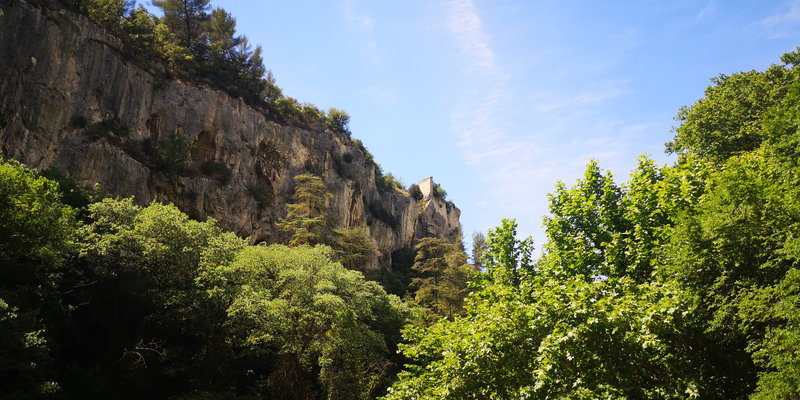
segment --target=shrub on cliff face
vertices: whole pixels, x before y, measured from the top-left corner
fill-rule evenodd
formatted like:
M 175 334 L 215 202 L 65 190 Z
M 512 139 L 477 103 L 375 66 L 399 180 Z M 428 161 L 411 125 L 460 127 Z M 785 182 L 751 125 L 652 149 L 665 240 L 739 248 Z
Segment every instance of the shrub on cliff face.
M 169 134 L 167 138 L 158 142 L 158 145 L 154 147 L 150 159 L 150 161 L 155 169 L 170 174 L 175 174 L 183 163 L 188 160 L 193 146 L 181 132 L 175 130 Z
M 423 194 L 421 190 L 417 184 L 412 184 L 408 189 L 409 194 L 416 200 L 419 201 L 423 199 Z
M 436 184 L 434 188 L 433 195 L 435 197 L 439 198 L 445 201 L 447 197 L 447 193 L 444 189 L 443 190 L 439 184 Z
M 395 216 L 378 201 L 374 201 L 369 203 L 368 208 L 369 213 L 377 220 L 382 222 L 391 228 L 396 229 L 400 226 L 400 222 L 396 216 Z

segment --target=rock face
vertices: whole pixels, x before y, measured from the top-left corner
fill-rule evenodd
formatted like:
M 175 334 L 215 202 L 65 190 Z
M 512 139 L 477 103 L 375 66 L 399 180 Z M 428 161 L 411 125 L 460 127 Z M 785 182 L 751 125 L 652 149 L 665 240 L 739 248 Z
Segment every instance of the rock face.
M 118 196 L 135 196 L 138 203 L 172 202 L 194 218 L 214 217 L 226 229 L 251 238 L 252 242 L 281 242 L 289 236 L 276 228 L 275 222 L 286 215 L 286 202 L 291 202 L 294 175 L 308 172 L 322 177 L 333 197 L 329 204 L 330 213 L 343 226 L 367 226 L 381 256 L 370 264 L 387 263 L 393 250 L 413 246 L 420 237 L 431 236 L 453 239 L 460 233 L 459 209 L 428 192 L 420 202 L 400 190 L 378 190 L 375 181 L 375 166 L 347 135 L 317 126 L 298 127 L 271 121 L 265 111 L 257 110 L 217 90 L 165 78 L 165 74 L 142 67 L 122 54 L 120 41 L 81 16 L 68 11 L 36 8 L 21 0 L 0 0 L 0 150 L 4 155 L 40 169 L 56 167 L 84 183 L 98 183 L 107 191 Z M 182 152 L 174 143 L 190 143 L 191 150 Z M 419 185 L 434 187 L 430 177 Z

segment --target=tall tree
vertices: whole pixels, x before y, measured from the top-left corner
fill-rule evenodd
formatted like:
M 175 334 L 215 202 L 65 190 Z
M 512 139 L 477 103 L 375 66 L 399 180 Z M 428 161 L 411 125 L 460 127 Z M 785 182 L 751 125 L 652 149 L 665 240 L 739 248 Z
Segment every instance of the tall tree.
M 333 219 L 327 215 L 327 201 L 334 196 L 328 192 L 320 178 L 312 175 L 302 174 L 294 177 L 295 185 L 294 203 L 287 204 L 288 215 L 277 223 L 279 228 L 292 234 L 289 245 L 294 246 L 303 245 L 330 244 L 333 226 Z
M 180 39 L 183 45 L 189 48 L 193 48 L 202 39 L 205 32 L 203 25 L 209 17 L 210 0 L 153 0 L 152 4 L 162 10 L 167 25 Z
M 59 381 L 55 378 L 52 364 L 54 331 L 69 314 L 60 301 L 62 293 L 59 286 L 64 272 L 63 266 L 73 248 L 76 225 L 74 210 L 62 204 L 57 183 L 38 176 L 36 172 L 17 163 L 0 159 L 0 350 L 0 398 L 43 398 L 59 387 Z
M 593 160 L 588 164 L 583 178 L 571 189 L 561 182 L 557 184 L 556 191 L 549 195 L 550 201 L 549 210 L 551 215 L 545 218 L 545 224 L 548 240 L 545 246 L 547 256 L 556 258 L 556 264 L 560 265 L 567 274 L 582 273 L 589 281 L 598 276 L 610 276 L 616 274 L 615 265 L 606 263 L 606 258 L 616 234 L 629 230 L 622 206 L 623 192 L 615 183 L 610 172 L 602 173 L 597 162 Z
M 132 0 L 86 0 L 81 3 L 80 7 L 85 10 L 90 19 L 112 32 L 116 34 L 120 33 L 120 27 L 123 17 L 132 9 L 135 2 Z
M 367 264 L 374 255 L 377 249 L 370 239 L 369 232 L 367 227 L 351 227 L 335 229 L 336 239 L 333 246 L 337 257 L 340 263 L 346 268 L 364 271 Z
M 532 261 L 533 241 L 531 237 L 521 240 L 517 240 L 517 225 L 515 220 L 503 219 L 499 227 L 489 230 L 485 253 L 483 258 L 486 271 L 486 276 L 492 283 L 507 285 L 511 287 L 519 287 L 521 283 L 534 275 L 534 266 Z
M 503 221 L 503 225 L 491 231 L 486 257 L 488 274 L 496 278 L 486 278 L 484 286 L 468 299 L 464 317 L 451 320 L 441 319 L 429 327 L 413 327 L 406 330 L 405 337 L 410 343 L 401 350 L 413 361 L 406 372 L 402 372 L 384 399 L 463 399 L 486 398 L 511 399 L 521 398 L 536 399 L 565 398 L 583 399 L 604 398 L 648 398 L 681 399 L 698 397 L 699 386 L 697 369 L 691 363 L 680 334 L 688 322 L 681 316 L 692 305 L 674 294 L 674 288 L 638 286 L 626 278 L 589 282 L 580 274 L 558 276 L 526 273 L 520 244 L 526 241 L 515 238 L 515 221 Z M 518 271 L 516 287 L 513 271 Z
M 289 248 L 281 245 L 252 246 L 239 253 L 233 262 L 216 270 L 238 284 L 227 312 L 237 330 L 231 340 L 247 354 L 276 353 L 273 370 L 268 377 L 262 377 L 268 399 L 308 399 L 312 398 L 355 399 L 371 398 L 375 395 L 387 373 L 389 350 L 397 345 L 392 331 L 400 328 L 408 316 L 407 307 L 395 296 L 388 295 L 377 283 L 365 280 L 361 273 L 347 270 L 331 259 L 332 251 L 325 246 Z M 324 393 L 314 391 L 321 385 Z
M 242 36 L 236 36 L 236 19 L 232 17 L 230 13 L 221 8 L 215 8 L 211 13 L 206 23 L 206 30 L 212 52 L 221 54 L 226 58 L 231 57 L 235 49 L 242 41 Z
M 466 261 L 466 255 L 458 245 L 449 243 L 441 238 L 422 238 L 414 250 L 417 252 L 412 270 L 418 275 L 411 282 L 411 286 L 416 289 L 415 296 L 415 302 L 428 310 L 433 320 L 439 317 L 449 318 L 461 313 L 467 286 L 467 275 L 469 267 Z
M 471 263 L 473 270 L 477 271 L 481 271 L 483 264 L 482 258 L 487 246 L 486 241 L 485 235 L 481 232 L 474 232 L 472 236 L 472 250 Z

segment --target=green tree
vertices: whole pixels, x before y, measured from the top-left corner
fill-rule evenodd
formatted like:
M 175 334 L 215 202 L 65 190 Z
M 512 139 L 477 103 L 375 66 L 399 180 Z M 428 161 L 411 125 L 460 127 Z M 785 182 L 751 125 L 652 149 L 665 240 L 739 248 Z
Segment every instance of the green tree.
M 130 50 L 140 60 L 147 66 L 156 60 L 160 60 L 162 56 L 158 46 L 155 33 L 157 25 L 156 18 L 147 11 L 141 4 L 138 8 L 132 10 L 121 22 L 121 28 L 124 33 L 122 36 L 126 48 Z
M 301 246 L 290 248 L 278 244 L 267 247 L 254 246 L 240 253 L 221 273 L 241 283 L 227 312 L 236 328 L 235 343 L 248 353 L 274 351 L 278 354 L 276 368 L 266 379 L 270 398 L 282 399 L 315 398 L 357 399 L 370 396 L 381 386 L 389 359 L 389 349 L 397 345 L 390 341 L 392 330 L 398 330 L 405 320 L 408 311 L 396 297 L 387 295 L 377 283 L 365 281 L 360 273 L 347 270 L 331 260 L 331 248 Z M 316 382 L 321 383 L 322 393 L 315 392 Z
M 74 210 L 62 204 L 57 184 L 14 161 L 0 160 L 0 349 L 0 396 L 11 398 L 44 398 L 60 387 L 53 366 L 53 337 L 67 313 L 60 301 L 59 283 L 62 279 L 64 262 L 73 254 L 76 225 Z
M 160 57 L 166 63 L 167 69 L 171 74 L 182 77 L 191 76 L 196 68 L 196 58 L 192 54 L 189 48 L 179 41 L 178 37 L 163 20 L 158 20 L 153 31 L 153 38 Z
M 212 54 L 220 54 L 224 58 L 229 58 L 234 56 L 236 47 L 242 43 L 242 37 L 236 35 L 236 19 L 232 17 L 230 13 L 221 8 L 214 8 L 207 21 L 205 30 L 207 32 Z
M 443 279 L 443 274 L 447 267 L 447 263 L 445 256 L 449 251 L 450 244 L 443 240 L 438 238 L 429 237 L 421 239 L 414 249 L 416 253 L 412 270 L 418 275 L 411 282 L 411 286 L 416 288 L 415 295 L 415 300 L 417 304 L 432 310 L 437 310 L 440 303 L 439 294 Z
M 416 275 L 411 281 L 411 287 L 415 288 L 415 303 L 425 308 L 433 320 L 439 317 L 451 318 L 461 312 L 467 287 L 467 272 L 469 268 L 466 262 L 466 254 L 456 245 L 449 243 L 442 239 L 429 237 L 421 239 L 415 248 L 416 254 L 412 268 Z
M 513 287 L 519 287 L 526 280 L 532 277 L 535 273 L 534 266 L 532 261 L 533 241 L 530 237 L 520 241 L 516 237 L 517 224 L 515 220 L 503 219 L 499 227 L 489 230 L 488 237 L 482 259 L 486 270 L 486 276 L 492 283 L 507 285 Z
M 178 37 L 183 46 L 191 48 L 199 42 L 205 33 L 203 26 L 209 17 L 210 0 L 153 0 L 152 4 L 162 10 L 166 24 Z
M 294 203 L 287 204 L 288 213 L 286 218 L 282 219 L 277 223 L 279 228 L 292 234 L 289 245 L 294 246 L 305 244 L 309 245 L 322 244 L 330 244 L 332 234 L 333 221 L 327 214 L 327 199 L 334 197 L 327 190 L 321 179 L 312 175 L 302 174 L 294 177 L 295 185 Z
M 133 9 L 134 0 L 82 0 L 81 6 L 92 21 L 102 26 L 115 34 L 119 34 L 121 22 L 126 14 Z
M 579 180 L 573 188 L 568 189 L 563 183 L 559 182 L 554 193 L 549 195 L 550 202 L 549 209 L 551 215 L 545 218 L 545 224 L 548 241 L 545 246 L 545 252 L 554 259 L 554 265 L 558 265 L 560 270 L 569 275 L 583 274 L 588 281 L 599 275 L 611 276 L 616 274 L 615 265 L 606 263 L 607 253 L 616 234 L 629 229 L 622 206 L 623 192 L 614 182 L 610 172 L 604 174 L 600 171 L 597 162 L 593 160 L 587 166 L 583 179 Z
M 472 258 L 471 256 L 473 270 L 480 272 L 483 267 L 483 263 L 482 258 L 487 246 L 486 239 L 485 235 L 481 232 L 474 232 L 472 236 L 473 241 L 472 244 Z
M 367 227 L 335 228 L 336 239 L 333 246 L 338 260 L 345 268 L 364 271 L 367 264 L 376 253 L 377 249 L 370 239 L 369 232 Z
M 797 201 L 800 172 L 797 132 L 800 127 L 800 115 L 795 106 L 800 97 L 800 83 L 797 79 L 796 52 L 783 56 L 784 62 L 792 66 L 773 66 L 764 72 L 753 71 L 734 75 L 707 90 L 706 97 L 693 106 L 673 142 L 683 145 L 679 169 L 686 169 L 687 160 L 704 173 L 703 192 L 685 212 L 679 214 L 669 242 L 663 250 L 663 265 L 658 272 L 664 277 L 672 277 L 700 306 L 696 318 L 704 322 L 707 333 L 721 349 L 715 353 L 712 373 L 716 375 L 731 397 L 751 394 L 755 388 L 754 398 L 792 398 L 798 396 L 796 373 L 800 363 L 786 352 L 799 335 L 795 320 L 790 315 L 796 311 L 790 302 L 797 295 L 790 285 L 795 281 L 797 253 L 796 238 L 800 228 L 800 212 Z M 701 170 L 695 166 L 712 165 Z
M 230 370 L 233 360 L 225 327 L 227 303 L 223 297 L 210 295 L 202 284 L 207 269 L 229 260 L 246 245 L 245 241 L 230 233 L 223 233 L 213 220 L 205 222 L 193 221 L 173 206 L 154 203 L 144 208 L 134 205 L 132 199 L 121 200 L 105 199 L 89 206 L 91 223 L 82 232 L 82 256 L 79 262 L 87 268 L 83 281 L 73 295 L 75 303 L 82 304 L 76 312 L 76 318 L 67 338 L 63 351 L 86 360 L 78 369 L 89 375 L 96 385 L 82 385 L 80 381 L 71 383 L 70 390 L 85 397 L 114 397 L 126 392 L 142 397 L 179 393 L 193 388 L 202 389 L 213 388 L 237 376 L 238 372 Z
M 413 198 L 417 201 L 421 201 L 423 199 L 423 195 L 421 191 L 421 190 L 417 184 L 411 184 L 413 185 L 409 186 L 408 191 L 412 198 Z
M 327 113 L 326 124 L 328 128 L 334 131 L 339 132 L 346 133 L 349 137 L 350 133 L 349 126 L 350 116 L 344 111 L 333 108 L 330 108 Z
M 521 264 L 520 242 L 513 234 L 514 221 L 505 221 L 491 235 L 485 259 L 493 261 L 487 277 L 479 291 L 467 299 L 465 317 L 452 320 L 441 319 L 430 327 L 407 327 L 404 334 L 409 343 L 400 348 L 413 362 L 392 386 L 386 399 L 553 398 L 697 398 L 700 389 L 698 376 L 683 346 L 681 332 L 687 324 L 684 314 L 692 306 L 670 286 L 638 285 L 626 278 L 589 282 L 581 275 L 519 274 L 521 291 L 508 276 Z
M 690 107 L 683 107 L 676 118 L 681 124 L 675 130 L 675 138 L 666 144 L 667 152 L 679 154 L 696 154 L 719 163 L 731 156 L 754 150 L 758 148 L 763 139 L 760 121 L 769 110 L 783 103 L 790 84 L 798 80 L 798 70 L 796 65 L 782 66 L 773 65 L 764 72 L 754 71 L 742 72 L 731 75 L 721 75 L 711 80 L 713 84 L 706 89 L 704 97 Z M 784 59 L 790 65 L 791 57 Z

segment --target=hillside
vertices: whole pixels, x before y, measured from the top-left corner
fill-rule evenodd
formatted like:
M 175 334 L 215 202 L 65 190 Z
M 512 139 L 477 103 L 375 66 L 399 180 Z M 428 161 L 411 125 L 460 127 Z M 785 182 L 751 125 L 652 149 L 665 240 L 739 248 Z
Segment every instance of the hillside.
M 137 203 L 145 205 L 152 201 L 171 202 L 195 219 L 215 218 L 222 228 L 250 238 L 252 242 L 284 242 L 288 235 L 276 228 L 276 221 L 285 216 L 293 191 L 293 177 L 304 172 L 322 177 L 328 190 L 334 195 L 327 208 L 341 226 L 369 226 L 369 234 L 379 250 L 378 258 L 370 262 L 371 267 L 390 264 L 392 252 L 415 245 L 421 237 L 433 236 L 453 240 L 460 233 L 459 210 L 452 204 L 432 195 L 418 201 L 398 188 L 380 186 L 375 180 L 383 175 L 364 147 L 345 132 L 331 130 L 322 124 L 295 124 L 279 121 L 273 110 L 256 108 L 217 89 L 172 78 L 161 65 L 144 66 L 124 53 L 122 42 L 81 15 L 48 3 L 52 8 L 34 6 L 24 1 L 2 1 L 0 8 L 0 152 L 38 169 L 56 168 L 87 184 L 99 183 L 109 194 L 135 197 Z

